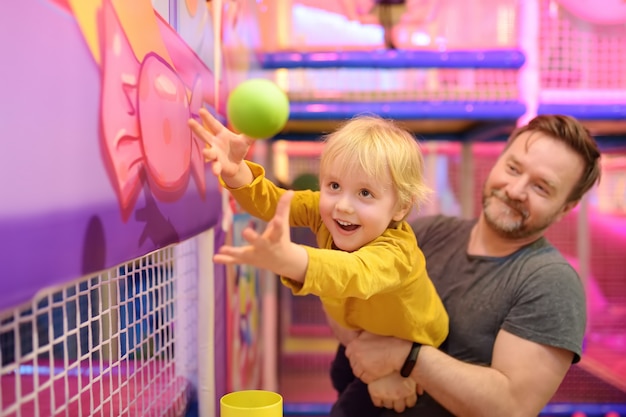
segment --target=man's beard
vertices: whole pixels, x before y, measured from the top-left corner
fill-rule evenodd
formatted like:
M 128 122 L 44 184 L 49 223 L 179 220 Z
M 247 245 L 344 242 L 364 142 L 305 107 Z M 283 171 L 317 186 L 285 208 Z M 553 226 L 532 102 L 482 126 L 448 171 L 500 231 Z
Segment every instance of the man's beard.
M 518 239 L 525 238 L 540 233 L 552 224 L 555 216 L 551 216 L 539 224 L 534 225 L 528 223 L 529 213 L 522 203 L 511 199 L 501 190 L 493 190 L 490 192 L 485 191 L 483 194 L 483 215 L 488 225 L 492 228 L 500 235 L 505 238 Z M 503 212 L 495 213 L 489 208 L 493 199 L 497 199 L 505 204 L 508 213 Z M 509 218 L 513 215 L 517 215 L 517 218 Z

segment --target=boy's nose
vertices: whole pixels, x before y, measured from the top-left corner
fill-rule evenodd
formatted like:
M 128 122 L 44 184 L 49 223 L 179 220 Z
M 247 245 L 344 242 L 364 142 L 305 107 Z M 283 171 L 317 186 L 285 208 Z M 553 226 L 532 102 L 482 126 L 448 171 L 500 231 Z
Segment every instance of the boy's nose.
M 350 203 L 349 199 L 346 197 L 341 197 L 337 202 L 336 206 L 337 210 L 344 212 L 348 212 L 346 213 L 352 212 L 352 206 Z

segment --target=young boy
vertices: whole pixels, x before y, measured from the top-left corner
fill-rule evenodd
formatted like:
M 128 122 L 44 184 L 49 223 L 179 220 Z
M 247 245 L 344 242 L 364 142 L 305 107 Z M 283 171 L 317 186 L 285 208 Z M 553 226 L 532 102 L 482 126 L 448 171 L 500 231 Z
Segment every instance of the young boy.
M 410 226 L 405 220 L 413 207 L 423 201 L 428 190 L 423 181 L 423 158 L 414 137 L 390 121 L 374 116 L 360 116 L 349 121 L 327 137 L 320 161 L 320 191 L 286 191 L 266 179 L 262 166 L 244 160 L 252 140 L 229 131 L 203 109 L 200 114 L 207 130 L 192 119 L 189 123 L 193 131 L 209 145 L 203 152 L 214 173 L 247 213 L 269 222 L 262 235 L 251 229 L 244 230 L 244 238 L 251 244 L 243 247 L 223 246 L 214 257 L 214 262 L 228 264 L 246 264 L 273 271 L 297 295 L 315 294 L 319 297 L 328 316 L 338 324 L 354 331 L 354 337 L 363 330 L 382 335 L 388 335 L 438 347 L 448 335 L 448 318 L 442 303 L 426 272 L 425 260 Z M 290 242 L 289 226 L 310 228 L 315 234 L 319 248 L 308 247 Z M 340 394 L 362 399 L 358 393 L 368 388 L 356 378 L 344 387 L 339 387 Z M 377 415 L 381 410 L 370 403 L 361 405 L 359 416 Z

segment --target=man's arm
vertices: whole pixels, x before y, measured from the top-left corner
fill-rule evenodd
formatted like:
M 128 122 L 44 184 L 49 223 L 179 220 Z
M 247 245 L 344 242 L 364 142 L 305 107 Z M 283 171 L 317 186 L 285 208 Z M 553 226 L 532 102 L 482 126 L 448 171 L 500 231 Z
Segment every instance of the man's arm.
M 443 406 L 457 416 L 536 416 L 555 393 L 571 364 L 573 352 L 540 344 L 523 339 L 500 329 L 495 342 L 491 367 L 468 364 L 451 357 L 435 348 L 427 346 L 422 347 L 411 378 Z M 346 353 L 350 359 L 355 374 L 367 383 L 401 368 L 410 348 L 410 342 L 368 335 L 357 339 L 348 346 Z

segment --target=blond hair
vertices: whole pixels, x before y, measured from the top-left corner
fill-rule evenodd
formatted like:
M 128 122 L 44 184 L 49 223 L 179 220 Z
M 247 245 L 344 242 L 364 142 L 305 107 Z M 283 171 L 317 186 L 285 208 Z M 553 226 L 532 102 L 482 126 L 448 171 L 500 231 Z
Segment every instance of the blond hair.
M 430 190 L 424 182 L 423 173 L 424 162 L 418 143 L 413 135 L 393 122 L 375 115 L 359 115 L 346 122 L 339 129 L 325 137 L 325 146 L 321 155 L 320 166 L 320 173 L 324 173 L 333 161 L 340 159 L 345 173 L 354 169 L 361 169 L 366 175 L 377 179 L 390 177 L 392 184 L 388 184 L 395 188 L 401 206 L 409 208 L 413 206 L 419 207 L 427 198 Z M 341 171 L 335 175 L 342 175 Z

